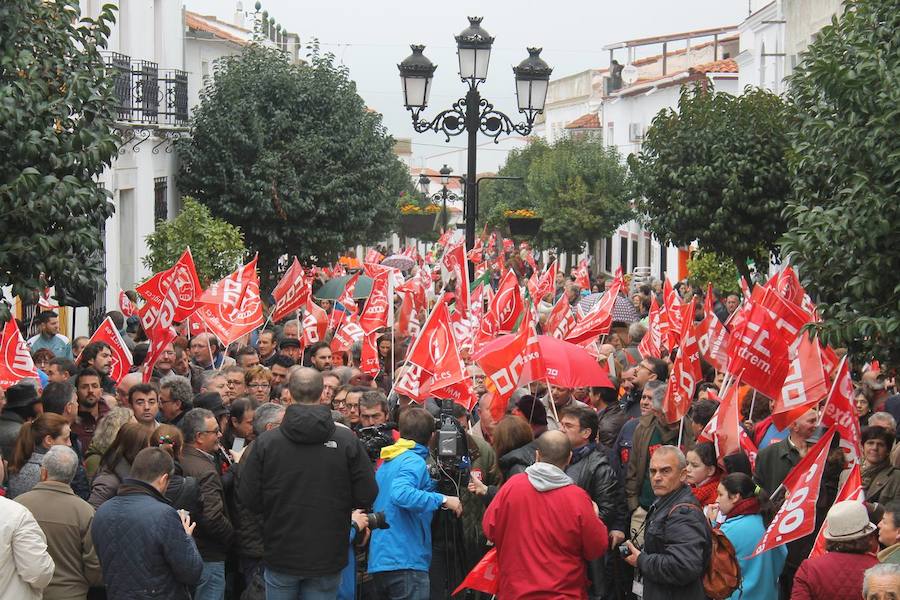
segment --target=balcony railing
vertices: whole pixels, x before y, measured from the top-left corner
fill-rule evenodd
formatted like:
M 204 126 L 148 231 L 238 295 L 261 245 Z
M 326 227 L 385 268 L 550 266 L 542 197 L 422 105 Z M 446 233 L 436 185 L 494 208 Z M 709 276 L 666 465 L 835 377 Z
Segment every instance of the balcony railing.
M 106 66 L 113 72 L 115 93 L 117 100 L 116 108 L 118 120 L 126 123 L 183 126 L 188 123 L 187 73 L 180 70 L 160 70 L 157 63 L 144 60 L 132 60 L 129 56 L 114 52 L 105 52 Z

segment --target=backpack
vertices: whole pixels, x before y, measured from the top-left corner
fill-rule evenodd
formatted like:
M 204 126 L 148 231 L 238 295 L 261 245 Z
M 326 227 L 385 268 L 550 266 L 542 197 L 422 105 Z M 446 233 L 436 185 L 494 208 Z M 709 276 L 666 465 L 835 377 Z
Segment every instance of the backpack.
M 712 600 L 724 600 L 741 587 L 741 570 L 733 544 L 721 530 L 717 528 L 710 527 L 711 539 L 711 545 L 710 558 L 703 576 L 703 586 L 705 595 Z M 697 505 L 690 503 L 683 503 L 673 506 L 669 512 L 669 516 L 675 509 L 685 506 L 703 512 Z M 704 514 L 703 519 L 709 527 L 709 524 Z

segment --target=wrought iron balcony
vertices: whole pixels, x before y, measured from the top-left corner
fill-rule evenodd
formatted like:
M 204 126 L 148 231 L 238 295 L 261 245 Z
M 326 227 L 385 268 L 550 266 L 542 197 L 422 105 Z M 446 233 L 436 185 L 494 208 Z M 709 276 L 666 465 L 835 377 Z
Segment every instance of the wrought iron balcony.
M 188 121 L 187 73 L 180 70 L 160 70 L 157 63 L 144 60 L 134 60 L 129 56 L 114 52 L 105 52 L 106 67 L 113 72 L 117 109 L 118 121 L 139 125 L 155 124 L 159 125 L 186 126 Z

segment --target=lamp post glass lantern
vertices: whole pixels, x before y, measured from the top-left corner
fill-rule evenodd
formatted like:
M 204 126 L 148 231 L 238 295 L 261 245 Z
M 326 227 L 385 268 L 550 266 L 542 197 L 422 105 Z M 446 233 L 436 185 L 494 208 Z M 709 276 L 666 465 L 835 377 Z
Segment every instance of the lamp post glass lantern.
M 540 56 L 540 48 L 528 48 L 529 56 L 514 68 L 518 112 L 524 115 L 525 121 L 516 123 L 507 115 L 494 109 L 493 104 L 481 96 L 478 85 L 486 80 L 491 50 L 494 38 L 481 27 L 482 17 L 469 17 L 469 26 L 455 37 L 459 62 L 459 77 L 469 86 L 466 95 L 454 102 L 451 108 L 441 111 L 432 120 L 420 119 L 421 112 L 427 107 L 433 75 L 436 67 L 424 54 L 424 45 L 411 45 L 413 53 L 398 65 L 402 84 L 404 105 L 411 113 L 414 130 L 419 133 L 430 131 L 443 133 L 449 143 L 451 137 L 467 133 L 467 166 L 465 180 L 465 218 L 466 248 L 470 249 L 474 246 L 477 212 L 476 168 L 477 164 L 477 134 L 481 132 L 498 143 L 501 134 L 526 136 L 531 133 L 535 118 L 543 112 L 550 77 L 552 70 Z M 446 179 L 442 168 L 441 180 L 445 191 L 450 171 L 447 165 Z M 444 214 L 446 228 L 446 208 Z

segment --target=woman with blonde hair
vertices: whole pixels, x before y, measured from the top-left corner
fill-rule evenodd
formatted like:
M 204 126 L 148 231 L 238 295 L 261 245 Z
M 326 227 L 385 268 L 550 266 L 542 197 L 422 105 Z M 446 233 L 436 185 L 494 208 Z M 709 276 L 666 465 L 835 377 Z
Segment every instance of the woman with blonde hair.
M 12 499 L 31 490 L 40 480 L 40 468 L 45 454 L 53 445 L 64 445 L 71 446 L 70 433 L 70 426 L 68 420 L 61 415 L 53 413 L 43 413 L 31 422 L 27 422 L 22 425 L 15 443 L 12 460 L 9 465 L 9 476 L 8 497 Z
M 257 365 L 248 369 L 245 374 L 245 380 L 250 396 L 259 404 L 265 403 L 269 401 L 271 386 L 272 375 L 269 369 L 261 365 Z
M 133 412 L 130 408 L 122 407 L 116 407 L 109 411 L 98 423 L 92 440 L 85 454 L 85 468 L 89 478 L 93 478 L 99 469 L 102 456 L 112 444 L 121 427 L 127 423 L 135 421 Z

